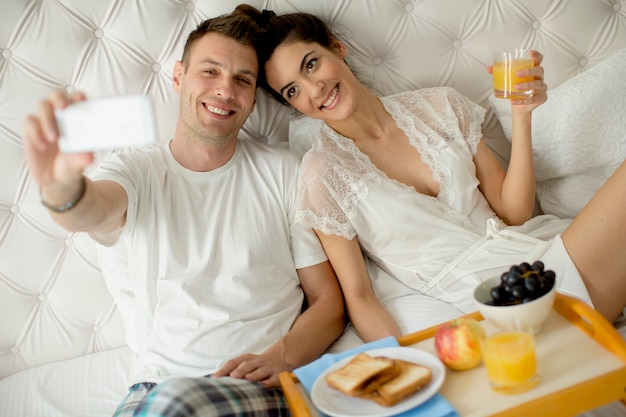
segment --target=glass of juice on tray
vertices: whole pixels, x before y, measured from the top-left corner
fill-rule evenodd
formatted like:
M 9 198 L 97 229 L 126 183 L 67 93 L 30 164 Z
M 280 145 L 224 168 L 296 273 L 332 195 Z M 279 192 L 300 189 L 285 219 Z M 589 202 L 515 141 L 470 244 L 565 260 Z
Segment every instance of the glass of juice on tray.
M 493 81 L 494 95 L 499 98 L 512 99 L 521 99 L 530 97 L 534 94 L 532 89 L 526 90 L 519 90 L 515 88 L 517 84 L 533 81 L 533 77 L 518 77 L 517 71 L 534 67 L 534 62 L 527 49 L 513 49 L 511 50 L 494 52 L 493 59 Z
M 502 394 L 515 394 L 527 391 L 536 386 L 540 381 L 538 370 L 534 336 L 531 332 L 519 331 L 508 331 L 506 332 L 499 332 L 489 336 L 481 343 L 481 349 L 483 360 L 491 387 L 495 391 Z

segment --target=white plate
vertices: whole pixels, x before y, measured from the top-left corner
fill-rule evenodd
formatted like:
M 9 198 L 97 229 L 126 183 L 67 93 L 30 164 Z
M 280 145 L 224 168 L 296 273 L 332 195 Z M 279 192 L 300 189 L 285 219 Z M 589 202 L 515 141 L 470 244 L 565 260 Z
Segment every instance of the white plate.
M 440 388 L 445 378 L 445 368 L 442 362 L 435 356 L 427 352 L 413 348 L 405 347 L 391 347 L 366 351 L 370 356 L 385 356 L 397 359 L 402 359 L 429 367 L 433 374 L 431 381 L 416 393 L 392 407 L 383 407 L 372 401 L 348 396 L 328 386 L 325 380 L 325 375 L 342 367 L 353 358 L 356 354 L 346 358 L 334 364 L 321 374 L 315 381 L 311 390 L 311 399 L 314 405 L 322 412 L 335 417 L 384 417 L 398 414 L 418 406 L 432 397 Z

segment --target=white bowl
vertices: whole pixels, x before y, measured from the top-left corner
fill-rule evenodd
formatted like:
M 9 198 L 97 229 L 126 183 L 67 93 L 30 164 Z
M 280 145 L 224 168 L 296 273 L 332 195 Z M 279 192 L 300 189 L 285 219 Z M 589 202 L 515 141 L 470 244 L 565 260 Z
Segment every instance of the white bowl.
M 500 276 L 495 276 L 484 281 L 474 290 L 474 301 L 479 311 L 485 319 L 500 329 L 506 331 L 513 331 L 518 330 L 529 331 L 535 334 L 539 333 L 553 306 L 556 293 L 556 285 L 547 293 L 534 300 L 521 304 L 499 306 L 484 304 L 491 299 L 490 290 L 501 282 Z

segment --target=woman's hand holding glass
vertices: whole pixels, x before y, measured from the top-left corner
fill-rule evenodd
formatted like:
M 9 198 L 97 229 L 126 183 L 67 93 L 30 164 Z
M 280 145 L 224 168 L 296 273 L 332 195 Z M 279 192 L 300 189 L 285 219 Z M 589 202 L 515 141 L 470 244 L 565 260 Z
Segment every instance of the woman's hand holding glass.
M 512 112 L 527 113 L 531 112 L 536 108 L 547 100 L 547 85 L 544 81 L 544 69 L 541 65 L 544 56 L 539 52 L 531 49 L 528 54 L 534 63 L 533 67 L 521 69 L 517 70 L 516 75 L 520 78 L 532 78 L 531 80 L 514 85 L 515 91 L 532 91 L 532 96 L 519 98 L 515 97 L 510 99 L 512 107 Z M 490 65 L 487 69 L 489 74 L 494 74 L 494 67 Z

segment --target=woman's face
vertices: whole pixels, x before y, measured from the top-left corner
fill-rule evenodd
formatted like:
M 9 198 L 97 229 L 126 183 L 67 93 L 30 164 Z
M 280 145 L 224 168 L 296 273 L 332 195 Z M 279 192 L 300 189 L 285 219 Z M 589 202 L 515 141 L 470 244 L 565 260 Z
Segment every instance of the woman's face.
M 317 43 L 307 43 L 300 41 L 279 45 L 270 58 L 265 65 L 266 76 L 269 86 L 286 99 L 288 103 L 302 113 L 310 117 L 327 121 L 335 121 L 344 120 L 352 114 L 356 105 L 356 94 L 358 81 L 352 72 L 343 60 L 347 54 L 345 46 L 338 42 L 336 47 L 328 49 Z

